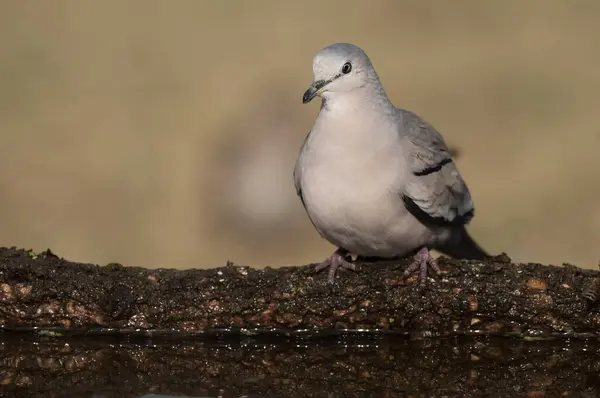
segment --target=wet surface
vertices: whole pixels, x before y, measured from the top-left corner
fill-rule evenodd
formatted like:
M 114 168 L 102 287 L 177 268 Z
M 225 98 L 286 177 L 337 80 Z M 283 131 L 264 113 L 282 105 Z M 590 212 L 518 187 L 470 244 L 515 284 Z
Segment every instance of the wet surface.
M 563 396 L 596 397 L 600 390 L 600 343 L 596 340 L 528 340 L 504 338 L 462 338 L 410 340 L 393 337 L 338 336 L 327 339 L 287 339 L 268 337 L 177 341 L 171 340 L 126 339 L 113 337 L 69 338 L 27 335 L 16 336 L 5 333 L 0 335 L 0 390 L 3 396 L 101 397 L 179 396 L 198 397 L 360 397 L 366 396 L 389 397 L 522 397 Z
M 57 256 L 49 250 L 39 253 L 13 248 L 0 248 L 0 331 L 10 332 L 32 330 L 65 335 L 77 334 L 176 335 L 199 336 L 225 329 L 241 335 L 270 334 L 272 330 L 286 334 L 311 334 L 334 330 L 368 330 L 415 337 L 445 337 L 461 335 L 487 335 L 578 338 L 600 337 L 599 271 L 566 266 L 559 267 L 536 264 L 515 264 L 505 255 L 482 261 L 458 261 L 445 258 L 437 259 L 442 273 L 429 279 L 425 289 L 420 289 L 417 274 L 404 279 L 404 271 L 412 258 L 383 263 L 358 263 L 356 272 L 341 270 L 333 285 L 311 265 L 260 269 L 231 264 L 211 269 L 150 269 L 110 264 L 103 266 L 71 262 Z

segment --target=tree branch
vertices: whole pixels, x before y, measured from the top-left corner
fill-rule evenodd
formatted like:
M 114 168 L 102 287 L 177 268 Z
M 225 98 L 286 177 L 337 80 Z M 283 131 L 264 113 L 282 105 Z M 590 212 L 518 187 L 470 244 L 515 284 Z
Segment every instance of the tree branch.
M 534 264 L 512 264 L 508 256 L 502 255 L 483 263 L 439 259 L 442 274 L 429 279 L 426 289 L 419 291 L 416 276 L 403 281 L 402 274 L 407 262 L 402 260 L 395 264 L 360 264 L 356 272 L 341 272 L 334 286 L 327 284 L 325 275 L 314 274 L 312 266 L 257 269 L 233 265 L 203 270 L 144 269 L 113 264 L 102 266 L 69 262 L 48 251 L 39 254 L 14 248 L 0 248 L 0 326 L 5 331 L 34 331 L 44 334 L 77 334 L 81 333 L 161 335 L 186 337 L 215 334 L 277 334 L 301 336 L 360 332 L 401 334 L 415 337 L 481 334 L 492 335 L 542 337 L 555 336 L 600 337 L 600 308 L 598 304 L 600 272 L 568 266 L 559 267 Z

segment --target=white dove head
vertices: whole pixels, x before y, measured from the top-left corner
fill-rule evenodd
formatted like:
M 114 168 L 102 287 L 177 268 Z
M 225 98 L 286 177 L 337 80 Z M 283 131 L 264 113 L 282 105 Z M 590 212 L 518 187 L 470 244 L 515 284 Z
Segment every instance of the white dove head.
M 322 96 L 323 98 L 334 97 L 336 94 L 350 92 L 362 88 L 371 86 L 379 90 L 380 86 L 379 80 L 370 60 L 364 51 L 356 45 L 345 43 L 335 43 L 324 48 L 317 53 L 313 61 L 313 68 L 314 78 L 313 82 L 303 96 L 303 103 L 307 103 L 317 96 Z

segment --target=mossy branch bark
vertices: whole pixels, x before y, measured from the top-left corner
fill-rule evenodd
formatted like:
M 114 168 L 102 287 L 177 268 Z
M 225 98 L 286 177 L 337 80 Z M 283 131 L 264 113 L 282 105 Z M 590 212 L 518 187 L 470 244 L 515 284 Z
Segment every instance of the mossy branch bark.
M 439 259 L 442 274 L 429 279 L 426 289 L 419 291 L 416 278 L 402 279 L 406 261 L 390 264 L 360 264 L 356 272 L 340 272 L 335 285 L 328 285 L 324 274 L 314 274 L 312 266 L 254 269 L 243 266 L 229 265 L 218 268 L 185 270 L 135 268 L 112 264 L 101 266 L 69 262 L 48 251 L 38 254 L 14 248 L 0 248 L 0 325 L 4 330 L 21 331 L 36 328 L 37 332 L 67 334 L 88 333 L 143 334 L 191 337 L 196 335 L 272 333 L 300 335 L 316 335 L 362 331 L 374 333 L 395 333 L 416 336 L 442 336 L 472 334 L 512 335 L 539 337 L 557 336 L 596 337 L 600 336 L 600 307 L 597 302 L 600 272 L 568 266 L 559 267 L 536 264 L 514 264 L 504 255 L 482 263 Z

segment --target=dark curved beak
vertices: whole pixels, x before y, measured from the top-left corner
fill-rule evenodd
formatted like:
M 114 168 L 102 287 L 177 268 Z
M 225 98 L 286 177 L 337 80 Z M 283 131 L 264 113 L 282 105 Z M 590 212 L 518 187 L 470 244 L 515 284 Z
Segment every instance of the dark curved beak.
M 307 89 L 303 96 L 302 100 L 303 104 L 305 104 L 309 102 L 318 95 L 322 92 L 325 87 L 330 81 L 319 80 L 314 82 L 313 82 L 311 86 Z

